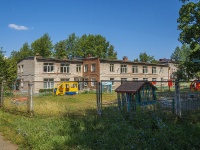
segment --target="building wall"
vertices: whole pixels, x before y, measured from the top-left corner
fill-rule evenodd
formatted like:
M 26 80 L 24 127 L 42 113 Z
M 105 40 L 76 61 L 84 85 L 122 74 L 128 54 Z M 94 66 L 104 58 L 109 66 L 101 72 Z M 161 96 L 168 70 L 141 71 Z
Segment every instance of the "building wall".
M 114 80 L 120 80 L 123 78 L 127 78 L 127 80 L 131 81 L 134 79 L 132 78 L 137 78 L 139 80 L 143 80 L 143 78 L 148 78 L 149 81 L 152 81 L 152 78 L 156 78 L 158 82 L 160 79 L 161 81 L 161 77 L 163 80 L 167 80 L 169 79 L 168 74 L 168 66 L 164 65 L 156 65 L 158 66 L 153 65 L 153 66 L 149 64 L 140 64 L 134 63 L 130 64 L 130 63 L 125 65 L 127 65 L 127 73 L 121 73 L 121 64 L 119 63 L 114 63 L 114 72 L 111 72 L 110 69 L 110 65 L 111 63 L 107 62 L 109 63 L 100 63 L 100 74 L 101 80 L 110 80 L 110 78 L 114 78 Z M 132 67 L 133 65 L 138 66 L 138 73 L 133 73 L 132 71 Z M 143 74 L 143 66 L 147 66 L 148 69 L 148 73 Z M 152 67 L 156 67 L 156 73 L 153 74 L 152 71 Z
M 34 68 L 35 68 L 34 62 L 34 58 L 32 57 L 28 57 L 30 58 L 24 59 L 24 60 L 19 62 L 17 65 L 17 81 L 19 84 L 19 90 L 23 91 L 27 91 L 28 89 L 28 83 L 34 81 L 34 70 L 35 72 Z
M 32 57 L 23 60 L 17 64 L 18 68 L 18 79 L 23 82 L 30 81 L 34 83 L 34 93 L 38 93 L 40 89 L 44 89 L 44 79 L 53 79 L 54 86 L 62 80 L 60 79 L 69 79 L 69 81 L 74 81 L 76 80 L 83 81 L 83 79 L 88 79 L 89 83 L 83 87 L 94 90 L 95 86 L 91 81 L 112 80 L 118 80 L 119 85 L 122 78 L 126 78 L 129 81 L 133 81 L 136 77 L 138 80 L 142 80 L 146 79 L 152 82 L 153 78 L 157 81 L 167 81 L 170 77 L 171 71 L 167 64 L 157 64 L 141 63 L 125 60 L 109 60 L 90 57 L 80 60 L 68 60 L 64 59 L 64 60 L 49 58 L 44 58 L 36 56 L 37 57 Z M 44 63 L 53 63 L 54 68 L 52 72 L 44 72 Z M 61 73 L 61 63 L 65 63 L 69 64 L 70 68 L 69 73 Z M 127 73 L 121 73 L 121 66 L 122 64 L 127 66 Z M 132 65 L 138 66 L 138 73 L 132 73 Z M 81 65 L 81 72 L 77 72 L 76 69 L 77 64 Z M 148 73 L 143 73 L 143 66 L 147 66 L 148 70 Z M 84 73 L 84 66 L 86 63 L 88 66 L 88 71 Z M 92 64 L 95 64 L 95 71 L 92 73 L 91 68 Z M 110 71 L 110 64 L 114 64 L 113 71 Z M 156 72 L 152 74 L 152 67 L 156 67 Z M 21 90 L 25 89 L 25 83 Z M 23 71 L 20 71 L 22 66 L 23 66 Z M 113 87 L 117 84 L 115 83 Z M 173 69 L 175 69 L 175 65 L 174 67 Z
M 95 82 L 93 81 L 95 81 L 99 82 L 100 80 L 100 62 L 99 58 L 89 57 L 85 59 L 83 59 L 83 62 L 83 77 L 84 81 L 90 81 L 87 83 L 87 87 L 86 84 L 84 84 L 86 88 L 92 89 L 96 88 Z M 85 70 L 84 68 L 86 64 L 88 66 L 88 70 L 86 71 L 84 71 Z M 93 72 L 92 69 L 92 65 L 95 65 L 95 69 Z

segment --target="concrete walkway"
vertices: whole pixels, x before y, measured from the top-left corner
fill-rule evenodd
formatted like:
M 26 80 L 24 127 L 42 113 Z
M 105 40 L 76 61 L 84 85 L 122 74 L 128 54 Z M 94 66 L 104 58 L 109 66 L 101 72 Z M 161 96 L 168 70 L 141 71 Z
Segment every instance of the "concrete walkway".
M 5 140 L 1 133 L 0 134 L 0 150 L 17 150 L 18 148 L 18 146 L 14 144 L 9 141 Z

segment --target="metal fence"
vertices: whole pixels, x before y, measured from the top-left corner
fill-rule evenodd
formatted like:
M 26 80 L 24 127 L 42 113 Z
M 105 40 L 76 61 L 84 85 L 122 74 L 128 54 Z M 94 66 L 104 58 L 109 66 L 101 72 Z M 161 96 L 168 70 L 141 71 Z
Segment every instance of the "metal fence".
M 148 105 L 141 105 L 137 107 L 141 108 L 138 110 L 147 110 L 147 111 L 151 110 L 155 111 L 156 110 L 165 113 L 170 113 L 180 116 L 178 117 L 183 117 L 190 113 L 200 109 L 200 88 L 199 86 L 199 90 L 193 90 L 191 86 L 192 82 L 193 81 L 187 82 L 180 81 L 176 83 L 175 81 L 158 81 L 156 82 L 151 82 L 156 88 L 156 103 L 152 104 L 148 102 Z M 99 113 L 103 113 L 104 109 L 110 107 L 117 108 L 119 107 L 117 93 L 116 95 L 115 89 L 117 89 L 120 85 L 125 84 L 128 82 L 134 82 L 132 81 L 105 81 L 101 81 L 101 88 L 103 88 L 99 91 L 102 92 L 102 95 L 98 97 L 102 99 L 98 100 L 103 103 L 102 104 L 98 104 L 101 106 L 102 112 L 100 110 Z M 112 87 L 105 87 L 104 84 L 110 85 L 110 83 Z M 144 82 L 142 81 L 133 81 L 136 82 Z M 124 110 L 127 111 L 127 109 Z M 138 104 L 133 104 L 136 105 Z
M 56 97 L 54 92 L 51 88 L 47 90 L 44 89 L 43 82 L 40 83 L 42 86 L 37 89 L 39 92 L 34 92 L 36 83 L 32 83 L 28 82 L 23 84 L 23 89 L 17 90 L 13 87 L 13 83 L 9 83 L 3 82 L 0 85 L 1 90 L 0 95 L 0 107 L 7 110 L 11 112 L 15 112 L 33 114 L 33 112 L 43 109 L 45 110 L 49 109 L 53 109 L 59 113 L 60 113 L 61 107 L 63 107 L 63 111 L 66 111 L 66 115 L 72 112 L 72 110 L 78 114 L 81 110 L 89 112 L 99 114 L 103 114 L 106 110 L 123 111 L 119 109 L 119 98 L 115 90 L 120 86 L 129 82 L 134 82 L 132 81 L 103 80 L 105 81 L 97 82 L 95 81 L 91 82 L 87 81 L 83 82 L 77 81 L 78 85 L 78 90 L 76 94 L 80 101 L 78 101 L 71 95 L 65 95 Z M 138 110 L 146 111 L 160 111 L 164 113 L 170 113 L 178 115 L 182 117 L 193 111 L 200 109 L 200 90 L 191 90 L 191 82 L 180 82 L 176 85 L 175 81 L 159 81 L 155 82 L 151 82 L 156 89 L 156 103 L 143 103 L 143 105 L 137 105 L 133 100 L 132 106 L 134 105 L 135 109 L 131 109 L 137 112 Z M 60 106 L 59 103 L 63 103 L 61 104 L 66 106 Z M 133 81 L 136 82 L 144 82 L 142 81 Z M 54 88 L 57 83 L 54 83 Z M 92 108 L 92 111 L 88 110 Z M 77 109 L 76 111 L 73 109 Z M 126 109 L 124 111 L 128 111 Z

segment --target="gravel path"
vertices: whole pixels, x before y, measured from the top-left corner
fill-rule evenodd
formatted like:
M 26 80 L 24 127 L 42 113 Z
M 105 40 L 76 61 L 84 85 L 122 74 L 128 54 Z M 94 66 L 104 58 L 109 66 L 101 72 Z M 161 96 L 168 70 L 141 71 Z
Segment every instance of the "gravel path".
M 0 150 L 17 150 L 18 148 L 18 146 L 14 144 L 9 141 L 5 140 L 1 133 L 0 134 Z

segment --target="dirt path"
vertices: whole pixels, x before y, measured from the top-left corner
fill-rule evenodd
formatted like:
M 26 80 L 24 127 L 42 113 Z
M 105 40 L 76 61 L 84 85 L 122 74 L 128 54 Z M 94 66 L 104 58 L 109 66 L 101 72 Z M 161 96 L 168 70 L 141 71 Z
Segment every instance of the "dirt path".
M 17 150 L 18 148 L 18 146 L 14 144 L 9 141 L 5 140 L 1 133 L 0 134 L 0 150 Z

